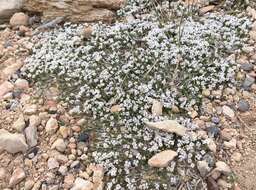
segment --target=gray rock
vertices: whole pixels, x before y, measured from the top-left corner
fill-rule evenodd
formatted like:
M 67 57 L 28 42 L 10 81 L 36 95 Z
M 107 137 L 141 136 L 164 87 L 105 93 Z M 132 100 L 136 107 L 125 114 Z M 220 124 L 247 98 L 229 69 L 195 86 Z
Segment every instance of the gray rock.
M 242 69 L 245 71 L 249 71 L 253 70 L 254 66 L 253 64 L 249 63 L 243 63 L 245 64 L 241 64 L 240 68 L 241 66 L 241 70 Z
M 24 152 L 28 149 L 28 145 L 26 143 L 25 138 L 23 134 L 14 134 L 10 133 L 7 131 L 3 129 L 1 129 L 0 132 L 0 149 L 3 149 L 10 153 L 14 154 L 20 152 Z
M 251 86 L 251 85 L 255 83 L 255 78 L 248 76 L 247 76 L 244 81 L 242 85 L 242 86 L 245 90 L 249 90 Z
M 38 136 L 37 132 L 37 128 L 34 126 L 30 126 L 25 129 L 25 134 L 27 141 L 28 145 L 31 147 L 33 147 L 37 145 Z
M 247 101 L 242 99 L 242 101 L 241 99 L 238 103 L 238 110 L 242 112 L 245 112 L 249 110 L 250 109 L 250 105 L 248 101 L 247 103 Z

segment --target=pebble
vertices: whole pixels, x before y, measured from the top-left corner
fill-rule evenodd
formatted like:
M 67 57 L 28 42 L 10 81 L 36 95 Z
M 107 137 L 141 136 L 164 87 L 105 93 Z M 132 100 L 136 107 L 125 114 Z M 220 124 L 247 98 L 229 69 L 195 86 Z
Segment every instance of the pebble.
M 245 64 L 241 64 L 241 69 L 243 69 L 243 70 L 248 72 L 252 70 L 253 70 L 254 66 L 253 64 L 249 63 L 243 63 Z
M 58 172 L 63 176 L 67 175 L 68 169 L 66 166 L 60 166 Z
M 35 104 L 31 104 L 33 105 L 26 104 L 28 105 L 25 105 L 24 109 L 24 113 L 28 115 L 32 115 L 36 113 L 38 109 L 38 106 Z
M 38 137 L 37 128 L 34 126 L 30 126 L 26 128 L 24 132 L 25 132 L 26 139 L 29 146 L 32 147 L 36 146 L 37 145 Z
M 59 151 L 60 152 L 64 152 L 65 151 L 67 146 L 66 145 L 66 144 L 63 139 L 60 139 L 60 138 L 56 140 L 53 144 L 51 148 L 51 149 L 55 149 Z
M 20 78 L 16 80 L 15 83 L 14 82 L 16 88 L 18 89 L 25 90 L 29 88 L 29 84 L 27 80 L 23 79 L 20 79 Z
M 232 138 L 234 139 L 232 139 L 229 141 L 225 141 L 224 144 L 223 144 L 226 149 L 236 149 L 237 142 L 236 139 Z
M 218 161 L 217 163 L 216 161 L 216 166 L 215 170 L 216 170 L 224 174 L 225 175 L 227 175 L 231 173 L 231 169 L 230 168 L 226 163 L 222 161 Z
M 179 136 L 184 136 L 186 132 L 186 128 L 178 123 L 176 120 L 164 120 L 166 121 L 152 122 L 146 122 L 146 125 L 150 128 L 154 129 L 158 129 L 158 130 L 177 134 Z
M 29 117 L 29 126 L 36 127 L 38 127 L 40 125 L 41 121 L 40 117 L 36 115 L 33 115 Z
M 5 168 L 0 168 L 0 181 L 5 179 L 6 177 L 7 172 Z
M 237 162 L 240 162 L 242 158 L 242 157 L 241 153 L 237 152 L 234 152 L 231 157 L 231 159 Z
M 78 138 L 78 142 L 83 142 L 88 143 L 90 139 L 90 137 L 88 133 L 84 131 L 83 132 L 79 134 Z
M 163 110 L 163 106 L 161 102 L 156 100 L 153 100 L 153 104 L 151 110 L 152 115 L 157 116 L 163 115 L 162 114 Z
M 39 190 L 42 184 L 42 182 L 41 181 L 37 181 L 34 185 L 32 189 L 33 190 Z
M 26 152 L 27 148 L 28 150 L 28 145 L 26 143 L 25 138 L 23 134 L 14 134 L 10 133 L 7 131 L 3 129 L 0 129 L 0 149 L 3 149 L 10 153 L 14 154 L 20 152 Z
M 70 168 L 73 168 L 78 169 L 80 167 L 80 163 L 77 159 L 76 161 L 73 161 L 70 166 Z
M 34 184 L 35 184 L 33 180 L 27 180 L 24 185 L 24 190 L 31 190 L 33 188 Z
M 92 190 L 93 188 L 93 183 L 88 180 L 84 180 L 84 179 L 78 177 L 78 179 L 77 177 L 72 188 L 70 189 L 73 190 Z
M 16 131 L 21 132 L 23 131 L 26 125 L 23 115 L 21 114 L 17 120 L 13 123 L 12 128 L 14 128 Z
M 64 139 L 66 139 L 69 135 L 70 137 L 71 131 L 69 127 L 61 126 L 60 125 L 59 132 Z
M 59 167 L 59 165 L 58 161 L 54 158 L 49 158 L 47 164 L 48 164 L 48 168 L 49 170 L 54 169 Z
M 211 118 L 211 121 L 215 124 L 219 124 L 220 122 L 220 118 L 215 116 Z
M 238 110 L 242 112 L 245 112 L 249 110 L 250 109 L 250 105 L 248 101 L 242 99 L 242 101 L 241 99 L 238 103 Z
M 197 168 L 199 171 L 201 176 L 204 177 L 210 172 L 210 169 L 207 162 L 204 160 L 202 161 L 198 161 L 197 164 Z
M 9 181 L 9 186 L 12 187 L 13 187 L 18 184 L 25 179 L 26 175 L 25 176 L 25 172 L 22 168 L 18 168 L 14 170 L 12 175 Z
M 75 180 L 74 176 L 71 174 L 67 174 L 69 175 L 65 176 L 64 181 L 64 186 L 66 189 L 70 189 L 73 185 L 75 186 L 74 180 Z M 85 189 L 80 189 L 83 190 Z M 76 190 L 75 188 L 74 190 Z M 78 188 L 77 190 L 79 190 Z
M 3 82 L 0 86 L 0 99 L 2 99 L 4 95 L 13 90 L 14 86 L 13 84 L 7 81 Z
M 247 76 L 244 81 L 242 85 L 242 86 L 245 90 L 249 90 L 251 86 L 255 83 L 255 78 L 251 77 L 252 76 Z
M 10 21 L 10 25 L 14 27 L 16 26 L 20 26 L 24 25 L 22 26 L 27 26 L 29 22 L 29 18 L 28 15 L 25 14 L 21 12 L 17 13 L 16 13 L 11 17 Z
M 209 138 L 206 140 L 207 144 L 207 145 L 209 149 L 210 150 L 214 153 L 216 153 L 217 149 L 217 147 L 213 139 Z
M 235 114 L 233 110 L 229 107 L 225 105 L 221 108 L 223 109 L 223 114 L 227 116 L 231 119 L 235 117 Z
M 159 153 L 158 153 L 149 159 L 148 162 L 149 166 L 154 167 L 162 168 L 163 167 L 167 167 L 170 162 L 178 155 L 175 151 L 171 150 L 166 150 L 164 151 L 163 151 Z
M 45 129 L 47 133 L 51 135 L 55 133 L 58 129 L 59 128 L 57 120 L 54 118 L 52 117 L 47 121 Z

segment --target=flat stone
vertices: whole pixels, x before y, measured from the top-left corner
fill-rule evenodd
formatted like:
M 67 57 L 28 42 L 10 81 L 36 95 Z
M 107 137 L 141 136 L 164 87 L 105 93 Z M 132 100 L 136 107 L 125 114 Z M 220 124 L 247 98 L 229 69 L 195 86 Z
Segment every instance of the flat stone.
M 10 17 L 16 12 L 21 9 L 23 4 L 23 0 L 1 0 L 0 3 L 0 15 L 1 21 L 0 19 L 0 24 L 4 22 L 9 20 Z
M 14 134 L 10 133 L 7 131 L 3 129 L 0 129 L 0 149 L 6 150 L 8 152 L 14 154 L 19 152 L 23 152 L 24 153 L 28 149 L 28 145 L 26 143 L 25 138 L 23 134 Z
M 59 128 L 58 123 L 58 121 L 54 118 L 51 117 L 47 122 L 46 125 L 45 129 L 47 133 L 51 135 L 55 133 L 58 129 Z
M 72 188 L 70 189 L 73 190 L 92 190 L 93 188 L 93 183 L 88 180 L 84 180 L 84 179 L 78 177 L 78 179 L 77 177 Z
M 26 125 L 23 115 L 21 114 L 17 120 L 13 123 L 12 128 L 14 128 L 16 131 L 21 132 L 23 131 Z
M 240 68 L 241 66 L 241 70 L 242 69 L 245 71 L 249 72 L 249 71 L 253 70 L 254 66 L 253 64 L 249 63 L 243 63 L 245 64 L 241 64 Z
M 4 96 L 4 95 L 13 90 L 14 86 L 13 84 L 7 81 L 3 82 L 0 86 L 0 98 L 1 100 Z
M 235 117 L 235 112 L 229 107 L 225 105 L 221 108 L 223 109 L 223 114 L 227 116 L 231 119 Z
M 31 147 L 33 147 L 37 145 L 38 137 L 37 128 L 34 126 L 30 126 L 25 129 L 25 134 L 27 141 L 28 145 Z
M 166 121 L 154 122 L 146 122 L 146 125 L 150 128 L 154 129 L 158 129 L 158 130 L 166 132 L 178 134 L 176 135 L 180 136 L 184 136 L 186 132 L 186 128 L 181 125 L 175 120 L 164 120 Z
M 175 151 L 171 150 L 167 150 L 163 151 L 159 153 L 158 153 L 148 160 L 148 164 L 152 167 L 159 167 L 157 168 L 167 167 L 170 162 L 178 155 Z
M 9 181 L 9 186 L 12 187 L 18 184 L 25 179 L 26 175 L 24 170 L 22 168 L 19 168 L 15 169 Z

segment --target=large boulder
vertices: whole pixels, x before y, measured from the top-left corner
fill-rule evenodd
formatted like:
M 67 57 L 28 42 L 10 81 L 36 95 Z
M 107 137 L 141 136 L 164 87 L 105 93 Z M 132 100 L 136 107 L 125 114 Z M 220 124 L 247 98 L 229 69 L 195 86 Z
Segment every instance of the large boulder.
M 23 0 L 1 0 L 0 3 L 0 24 L 9 20 L 9 19 L 13 14 L 21 9 L 23 5 Z
M 125 0 L 78 0 L 74 1 L 66 0 L 47 0 L 49 1 L 41 0 L 25 0 L 24 9 L 29 11 L 42 13 L 43 17 L 43 20 L 51 20 L 57 17 L 66 17 L 66 21 L 67 20 L 74 22 L 84 22 L 103 21 L 110 22 L 114 19 L 115 13 L 114 11 L 119 9 L 125 2 Z

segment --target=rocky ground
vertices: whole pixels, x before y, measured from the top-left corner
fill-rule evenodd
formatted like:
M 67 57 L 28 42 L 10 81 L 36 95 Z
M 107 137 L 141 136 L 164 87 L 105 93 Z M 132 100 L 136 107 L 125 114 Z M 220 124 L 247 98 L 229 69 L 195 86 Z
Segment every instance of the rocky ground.
M 59 101 L 60 91 L 57 83 L 46 88 L 38 87 L 31 79 L 24 77 L 21 73 L 25 59 L 30 56 L 36 38 L 32 38 L 35 29 L 29 25 L 29 17 L 22 13 L 13 15 L 9 25 L 1 25 L 0 38 L 0 161 L 0 189 L 49 190 L 65 189 L 78 190 L 99 190 L 104 189 L 104 184 L 108 179 L 103 166 L 95 163 L 89 158 L 90 144 L 93 139 L 85 130 L 88 122 L 87 118 L 80 116 L 75 116 L 70 112 L 69 105 L 63 101 Z M 198 161 L 196 166 L 198 172 L 207 185 L 207 189 L 218 189 L 251 190 L 256 189 L 256 164 L 255 160 L 256 152 L 256 103 L 256 86 L 255 82 L 256 72 L 256 10 L 250 8 L 246 10 L 249 17 L 255 21 L 250 32 L 251 44 L 246 50 L 246 54 L 239 57 L 237 61 L 240 65 L 236 75 L 241 84 L 238 88 L 226 87 L 220 90 L 203 90 L 203 97 L 202 109 L 200 113 L 194 110 L 188 113 L 192 120 L 199 128 L 190 134 L 207 140 L 208 149 L 214 153 L 216 159 L 212 170 L 205 160 Z M 179 154 L 172 150 L 164 150 L 148 159 L 148 165 L 158 168 L 165 167 Z M 173 120 L 162 123 L 146 123 L 150 128 L 157 129 L 170 133 L 174 133 L 179 136 L 183 136 L 188 131 Z M 157 100 L 153 105 L 152 112 L 157 115 L 162 113 L 163 107 Z M 119 105 L 111 107 L 111 112 L 121 112 Z M 174 107 L 172 112 L 179 112 L 178 108 Z M 85 35 L 89 34 L 87 26 L 85 30 Z M 178 189 L 187 189 L 184 185 Z M 172 131 L 168 126 L 173 126 Z

